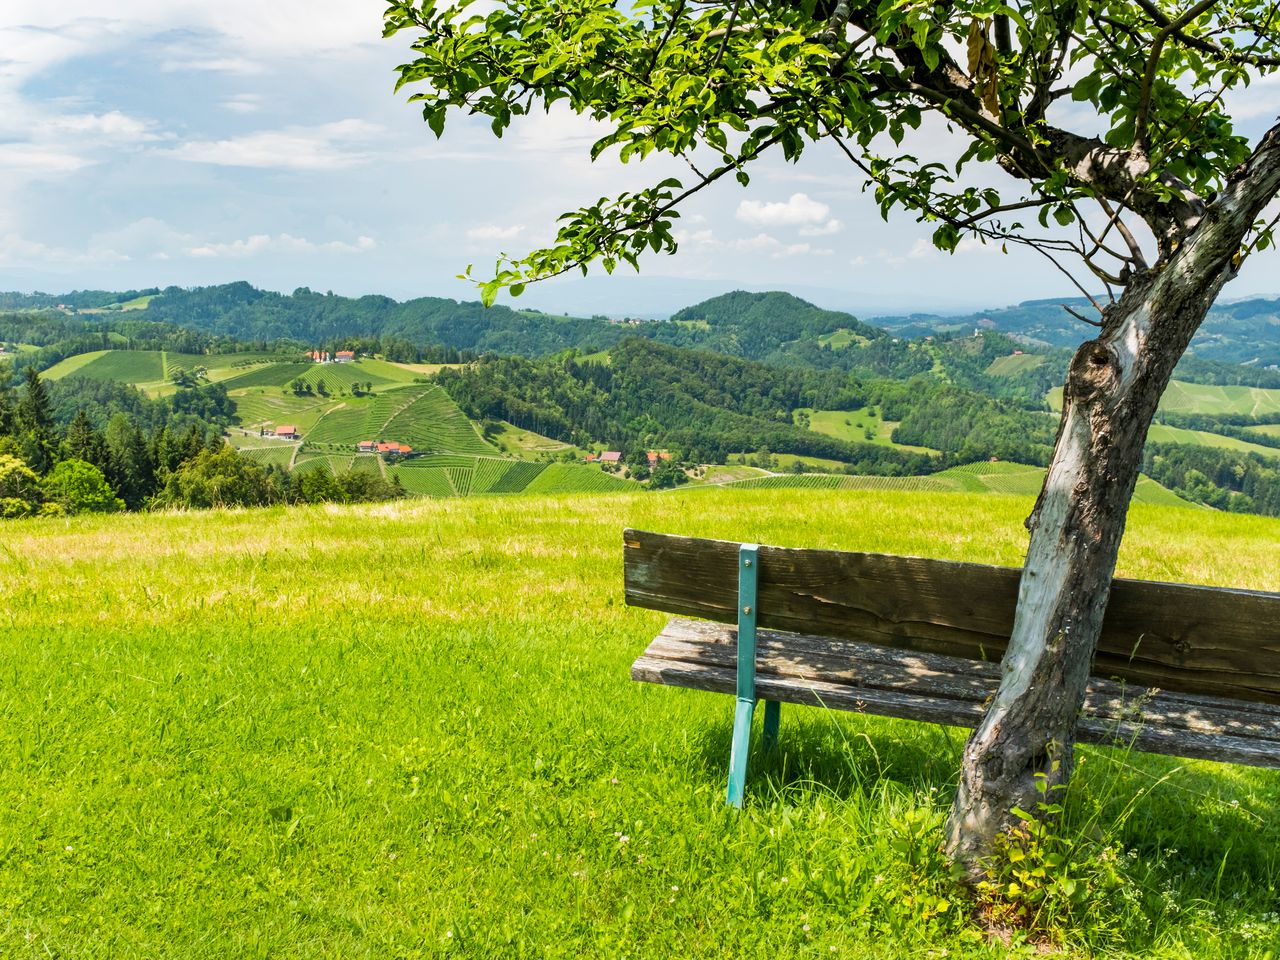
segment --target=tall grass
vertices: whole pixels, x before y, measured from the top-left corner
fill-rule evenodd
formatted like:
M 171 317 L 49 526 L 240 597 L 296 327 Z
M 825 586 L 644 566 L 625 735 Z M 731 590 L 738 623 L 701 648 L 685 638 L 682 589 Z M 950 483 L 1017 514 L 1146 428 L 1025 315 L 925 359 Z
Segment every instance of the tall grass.
M 627 525 L 707 536 L 1017 564 L 1025 544 L 1026 498 L 888 492 L 708 490 L 672 496 L 493 498 L 9 523 L 0 553 L 0 956 L 115 957 L 1002 957 L 1034 948 L 991 942 L 950 886 L 936 850 L 964 732 L 929 725 L 787 707 L 779 751 L 756 759 L 745 813 L 727 812 L 722 798 L 732 705 L 727 697 L 632 683 L 627 670 L 664 618 L 621 605 L 621 529 Z M 1070 798 L 1067 827 L 1119 844 L 1120 892 L 1062 933 L 1067 954 L 1248 958 L 1275 944 L 1280 861 L 1280 773 L 1088 749 Z M 1276 520 L 1136 506 L 1122 557 L 1120 574 L 1280 590 Z

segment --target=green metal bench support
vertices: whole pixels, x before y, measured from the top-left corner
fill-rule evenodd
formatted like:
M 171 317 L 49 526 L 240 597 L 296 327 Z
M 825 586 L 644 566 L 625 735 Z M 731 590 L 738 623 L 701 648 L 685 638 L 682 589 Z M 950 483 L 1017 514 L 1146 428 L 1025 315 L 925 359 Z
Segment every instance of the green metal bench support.
M 739 808 L 743 805 L 752 722 L 756 700 L 756 627 L 758 616 L 758 544 L 742 544 L 739 550 L 738 567 L 736 700 L 726 804 Z M 764 744 L 766 750 L 771 750 L 776 743 L 780 722 L 780 702 L 765 701 Z

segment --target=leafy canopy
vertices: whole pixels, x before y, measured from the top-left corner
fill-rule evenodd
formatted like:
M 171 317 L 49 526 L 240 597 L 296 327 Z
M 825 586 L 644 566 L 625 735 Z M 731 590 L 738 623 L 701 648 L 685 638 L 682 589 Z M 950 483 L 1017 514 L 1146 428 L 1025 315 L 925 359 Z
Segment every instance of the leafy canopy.
M 1123 283 L 1133 270 L 1147 268 L 1145 246 L 1166 257 L 1195 226 L 1212 196 L 1251 151 L 1224 110 L 1223 95 L 1280 66 L 1280 27 L 1274 0 L 1201 0 L 1193 4 L 1163 0 L 958 0 L 794 0 L 790 2 L 640 0 L 627 10 L 609 0 L 499 0 L 482 4 L 391 1 L 385 13 L 385 35 L 411 31 L 413 58 L 399 68 L 398 89 L 407 85 L 433 132 L 441 136 L 451 109 L 486 116 L 499 137 L 518 116 L 560 104 L 603 125 L 591 157 L 615 149 L 623 162 L 657 153 L 686 160 L 692 176 L 601 199 L 563 216 L 554 244 L 519 258 L 502 257 L 480 292 L 487 303 L 505 286 L 517 295 L 526 283 L 599 262 L 606 271 L 637 262 L 644 250 L 675 252 L 673 226 L 681 200 L 729 175 L 746 185 L 753 162 L 773 149 L 792 162 L 816 144 L 829 142 L 847 158 L 886 215 L 898 207 L 934 225 L 933 243 L 949 251 L 967 234 L 989 241 L 1031 243 L 1044 252 L 1074 254 L 1105 282 Z M 915 133 L 941 125 L 965 139 L 959 160 L 948 165 L 912 151 L 924 141 Z M 997 164 L 1006 176 L 976 180 L 965 171 L 972 164 Z M 1037 237 L 1026 216 L 1072 229 Z M 1244 253 L 1270 241 L 1261 223 Z

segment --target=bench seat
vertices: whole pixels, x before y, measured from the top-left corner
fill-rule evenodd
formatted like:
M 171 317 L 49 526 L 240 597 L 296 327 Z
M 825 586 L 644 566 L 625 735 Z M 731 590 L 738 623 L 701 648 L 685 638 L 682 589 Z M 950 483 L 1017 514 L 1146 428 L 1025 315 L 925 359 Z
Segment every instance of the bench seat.
M 760 628 L 757 633 L 755 685 L 761 700 L 801 704 L 971 728 L 977 725 L 999 682 L 999 664 L 933 653 L 896 649 L 869 643 Z M 1140 751 L 1266 767 L 1280 767 L 1280 705 L 1198 694 L 1156 690 L 1095 676 L 1090 682 L 1077 732 L 1080 742 L 1129 745 Z M 674 617 L 632 666 L 632 679 L 729 694 L 735 694 L 738 630 L 731 625 Z

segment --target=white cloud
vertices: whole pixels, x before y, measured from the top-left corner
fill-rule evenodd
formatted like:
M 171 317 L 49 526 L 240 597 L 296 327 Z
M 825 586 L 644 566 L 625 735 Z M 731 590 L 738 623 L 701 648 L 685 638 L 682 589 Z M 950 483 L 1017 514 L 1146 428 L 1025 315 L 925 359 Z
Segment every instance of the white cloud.
M 235 95 L 221 102 L 220 106 L 225 110 L 235 113 L 246 114 L 261 111 L 265 100 L 260 94 L 247 93 Z
M 53 136 L 69 135 L 82 142 L 85 137 L 117 142 L 143 142 L 163 139 L 155 131 L 156 123 L 130 116 L 116 110 L 101 114 L 71 114 L 49 118 L 41 123 L 37 132 Z
M 93 162 L 85 157 L 52 147 L 29 143 L 0 144 L 0 170 L 7 174 L 33 179 L 45 179 L 72 173 L 89 165 Z
M 518 237 L 525 229 L 525 225 L 500 226 L 491 224 L 473 227 L 468 229 L 465 235 L 468 240 L 485 242 L 490 241 L 510 241 Z
M 217 141 L 190 141 L 162 153 L 180 160 L 226 166 L 304 170 L 330 170 L 347 168 L 368 162 L 371 158 L 369 154 L 350 147 L 356 142 L 363 141 L 382 131 L 382 127 L 357 119 L 346 120 L 309 127 L 290 127 L 273 131 L 262 131 Z
M 244 239 L 223 243 L 208 243 L 185 250 L 188 255 L 199 258 L 246 258 L 266 253 L 297 254 L 329 253 L 334 254 L 358 254 L 374 249 L 377 245 L 371 237 L 361 236 L 353 243 L 334 241 L 319 243 L 285 233 L 273 236 L 268 234 L 256 234 Z
M 736 213 L 738 220 L 755 225 L 771 227 L 782 226 L 811 226 L 821 224 L 827 221 L 830 211 L 829 205 L 814 200 L 805 193 L 795 193 L 786 202 L 765 202 L 746 200 L 740 202 Z
M 836 234 L 842 231 L 843 225 L 840 220 L 833 218 L 824 223 L 802 227 L 799 231 L 799 235 L 810 237 L 828 236 Z
M 785 244 L 774 237 L 763 232 L 751 237 L 737 240 L 728 245 L 738 252 L 767 254 L 774 259 L 783 259 L 798 256 L 830 256 L 835 252 L 828 248 L 816 248 L 808 243 Z
M 38 241 L 33 241 L 14 233 L 0 236 L 0 263 L 44 266 L 54 263 L 89 264 L 108 264 L 125 262 L 131 258 L 113 249 L 92 245 L 84 252 L 61 247 L 54 247 Z

